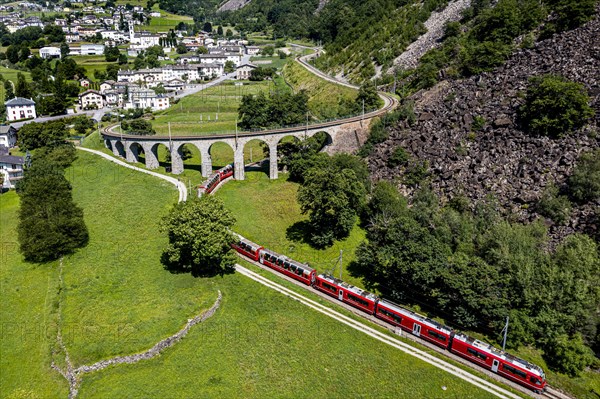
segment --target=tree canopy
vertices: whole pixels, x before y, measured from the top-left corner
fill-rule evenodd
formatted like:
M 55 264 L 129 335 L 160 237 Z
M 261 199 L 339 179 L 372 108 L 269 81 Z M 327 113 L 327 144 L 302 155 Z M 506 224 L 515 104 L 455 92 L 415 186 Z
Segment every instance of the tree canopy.
M 219 199 L 212 196 L 204 196 L 200 198 L 194 198 L 184 202 L 178 203 L 162 221 L 160 230 L 168 235 L 169 243 L 162 255 L 162 262 L 168 270 L 175 272 L 189 272 L 195 276 L 211 276 L 227 274 L 234 271 L 235 255 L 231 246 L 237 241 L 230 228 L 235 223 L 235 219 Z
M 83 219 L 83 210 L 73 202 L 70 184 L 64 176 L 64 168 L 70 164 L 74 158 L 74 149 L 69 150 L 64 145 L 51 149 L 45 148 L 34 155 L 32 165 L 25 170 L 24 177 L 19 183 L 17 188 L 20 196 L 18 235 L 20 250 L 26 261 L 35 262 L 45 262 L 57 259 L 64 255 L 72 253 L 78 248 L 85 246 L 89 239 L 88 231 Z
M 526 128 L 532 133 L 554 137 L 571 131 L 584 125 L 586 121 L 594 115 L 594 111 L 589 105 L 590 100 L 586 90 L 582 84 L 569 81 L 561 76 L 547 75 L 531 78 L 527 92 L 526 103 L 521 109 L 521 118 Z
M 554 369 L 574 375 L 595 362 L 590 347 L 598 346 L 598 328 L 600 320 L 597 310 L 600 305 L 600 256 L 597 243 L 588 236 L 576 234 L 567 237 L 554 251 L 547 252 L 548 232 L 540 221 L 524 225 L 503 220 L 492 201 L 475 204 L 474 211 L 460 198 L 455 198 L 442 208 L 436 196 L 426 188 L 421 188 L 415 196 L 411 208 L 390 183 L 381 183 L 376 186 L 362 218 L 367 230 L 367 240 L 361 244 L 349 269 L 354 275 L 363 277 L 367 288 L 378 290 L 384 297 L 403 303 L 416 305 L 444 319 L 454 327 L 480 331 L 499 339 L 505 316 L 511 319 L 507 345 L 511 347 L 532 343 L 542 350 L 548 362 Z
M 66 129 L 65 121 L 59 120 L 41 123 L 33 122 L 25 125 L 19 130 L 18 139 L 18 146 L 25 150 L 31 150 L 46 146 L 51 146 L 64 141 L 68 134 L 68 129 Z

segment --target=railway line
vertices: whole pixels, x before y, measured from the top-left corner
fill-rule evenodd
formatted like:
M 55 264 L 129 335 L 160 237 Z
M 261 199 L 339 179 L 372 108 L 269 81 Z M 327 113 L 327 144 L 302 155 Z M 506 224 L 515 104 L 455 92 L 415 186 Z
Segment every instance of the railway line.
M 486 369 L 477 366 L 473 363 L 468 361 L 421 338 L 406 332 L 400 329 L 394 329 L 392 326 L 373 316 L 365 313 L 320 291 L 310 289 L 310 287 L 294 279 L 276 272 L 276 271 L 258 262 L 243 256 L 236 252 L 239 257 L 249 263 L 280 278 L 285 280 L 294 285 L 318 296 L 324 300 L 341 307 L 355 315 L 390 331 L 391 332 L 425 347 L 430 350 L 451 359 L 456 362 L 475 370 L 485 375 L 489 378 L 508 386 L 521 393 L 536 399 L 572 399 L 571 397 L 547 385 L 546 390 L 541 394 L 537 394 L 532 391 L 501 376 Z M 415 354 L 420 350 L 411 345 L 410 348 L 415 349 L 415 353 L 408 350 L 403 350 L 410 354 Z M 364 326 L 364 324 L 351 319 L 354 322 Z M 236 266 L 236 270 L 240 271 L 240 268 Z M 444 364 L 452 365 L 444 361 Z

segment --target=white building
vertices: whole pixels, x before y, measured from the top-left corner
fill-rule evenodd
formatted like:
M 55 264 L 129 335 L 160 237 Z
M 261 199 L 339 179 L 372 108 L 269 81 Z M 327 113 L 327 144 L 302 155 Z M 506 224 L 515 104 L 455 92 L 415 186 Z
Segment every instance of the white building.
M 248 80 L 250 77 L 252 70 L 258 68 L 254 65 L 250 64 L 243 64 L 236 69 L 236 78 L 239 80 Z
M 102 55 L 104 52 L 105 46 L 100 44 L 82 44 L 80 48 L 81 54 L 82 55 Z
M 19 97 L 16 97 L 12 99 L 5 102 L 7 119 L 9 121 L 14 121 L 18 120 L 36 118 L 36 114 L 35 103 L 32 99 L 28 99 Z
M 82 109 L 98 109 L 103 108 L 104 104 L 104 99 L 103 95 L 99 92 L 95 90 L 87 90 L 79 95 L 79 104 Z
M 23 157 L 17 156 L 13 156 L 3 153 L 0 156 L 0 172 L 4 177 L 4 181 L 1 188 L 14 188 L 17 181 L 23 177 L 23 167 L 24 161 Z
M 13 126 L 9 125 L 0 125 L 0 146 L 3 146 L 7 148 L 11 148 L 16 145 L 17 137 L 17 131 Z
M 169 98 L 161 94 L 160 95 L 156 94 L 153 90 L 144 88 L 134 87 L 130 87 L 128 93 L 128 99 L 125 103 L 125 109 L 134 108 L 142 108 L 140 109 L 151 108 L 153 112 L 166 109 L 170 106 Z
M 246 46 L 246 54 L 251 55 L 256 55 L 260 52 L 260 48 L 257 46 Z
M 60 48 L 56 47 L 44 47 L 40 48 L 39 53 L 40 57 L 44 59 L 59 58 L 61 57 L 61 53 Z

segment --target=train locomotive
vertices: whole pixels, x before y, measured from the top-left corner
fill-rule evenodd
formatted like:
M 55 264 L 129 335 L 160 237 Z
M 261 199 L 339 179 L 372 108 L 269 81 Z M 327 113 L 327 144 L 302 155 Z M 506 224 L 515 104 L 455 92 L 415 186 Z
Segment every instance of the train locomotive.
M 233 174 L 233 164 L 229 164 L 224 167 L 218 170 L 209 176 L 207 180 L 197 187 L 197 191 L 198 197 L 209 194 L 219 185 L 219 183 L 232 176 Z
M 546 385 L 546 378 L 544 372 L 540 367 L 453 329 L 427 317 L 414 312 L 383 298 L 354 286 L 327 274 L 320 274 L 308 265 L 293 260 L 250 241 L 238 235 L 241 240 L 232 246 L 240 254 L 335 298 L 379 319 L 453 353 L 538 393 L 544 392 Z

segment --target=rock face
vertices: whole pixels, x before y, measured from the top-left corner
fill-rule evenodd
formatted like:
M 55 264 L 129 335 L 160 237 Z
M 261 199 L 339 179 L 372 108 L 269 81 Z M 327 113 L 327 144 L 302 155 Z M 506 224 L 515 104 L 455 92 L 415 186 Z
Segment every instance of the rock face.
M 402 146 L 417 159 L 429 161 L 433 189 L 445 200 L 459 194 L 464 194 L 474 201 L 483 199 L 490 194 L 495 196 L 505 211 L 514 214 L 522 221 L 530 221 L 536 218 L 535 205 L 547 185 L 555 183 L 559 186 L 565 183 L 581 153 L 600 147 L 600 24 L 597 14 L 596 19 L 577 29 L 540 42 L 533 49 L 519 50 L 503 66 L 492 72 L 457 81 L 444 81 L 428 91 L 416 93 L 414 97 L 417 122 L 411 127 L 403 122 L 390 129 L 389 139 L 377 146 L 369 161 L 369 167 L 375 180 L 383 179 L 392 180 L 401 175 L 401 167 L 389 168 L 385 162 L 395 147 Z M 523 101 L 529 77 L 550 73 L 557 74 L 585 85 L 590 95 L 596 115 L 590 125 L 565 137 L 554 139 L 532 136 L 520 129 L 517 112 Z M 592 233 L 597 228 L 593 212 L 600 204 L 594 203 L 576 207 L 570 222 L 565 226 L 552 226 L 551 234 L 557 239 L 576 230 Z M 401 188 L 410 195 L 411 189 L 400 184 Z

